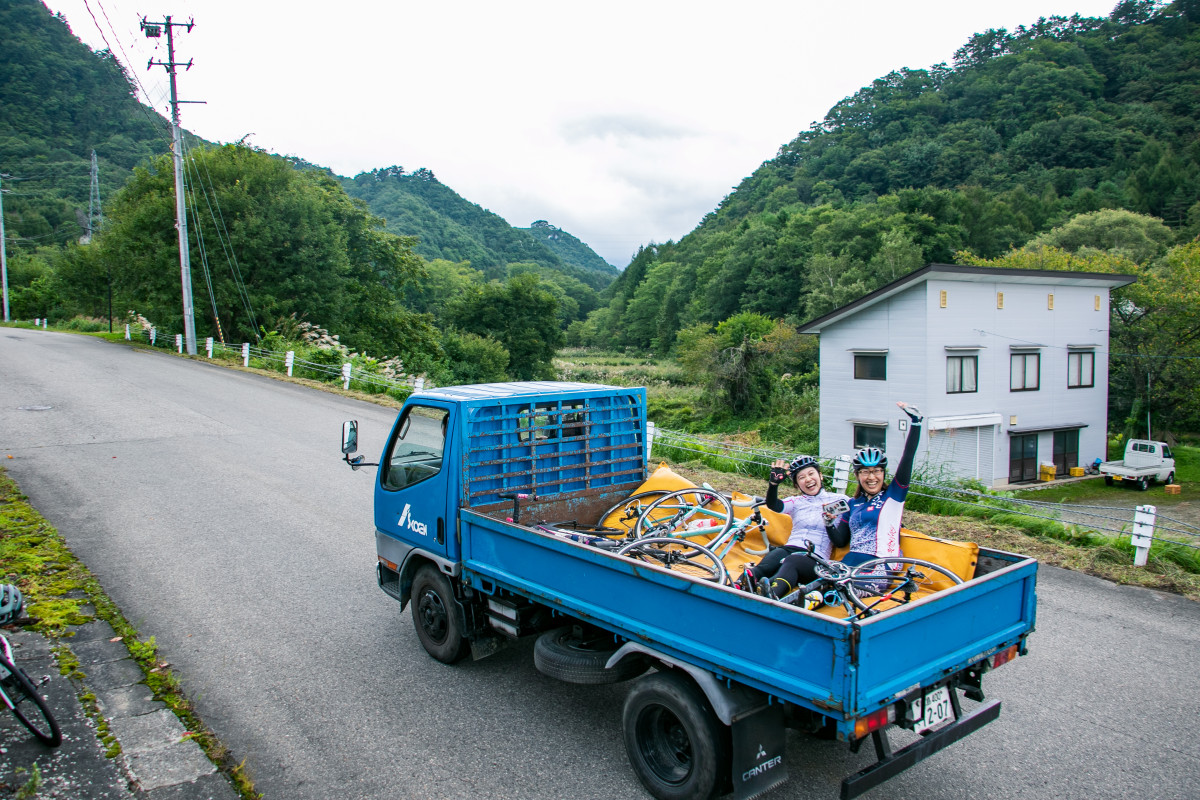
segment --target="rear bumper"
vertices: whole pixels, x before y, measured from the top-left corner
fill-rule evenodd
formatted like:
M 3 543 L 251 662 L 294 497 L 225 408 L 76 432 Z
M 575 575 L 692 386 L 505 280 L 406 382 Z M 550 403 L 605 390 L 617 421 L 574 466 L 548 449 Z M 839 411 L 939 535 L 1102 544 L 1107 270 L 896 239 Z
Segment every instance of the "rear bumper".
M 843 780 L 841 791 L 841 800 L 851 800 L 872 789 L 919 762 L 954 743 L 997 718 L 1000 712 L 1001 701 L 992 701 L 981 706 L 956 721 L 893 753 L 882 754 L 878 762 Z M 886 731 L 877 731 L 878 736 L 886 736 Z

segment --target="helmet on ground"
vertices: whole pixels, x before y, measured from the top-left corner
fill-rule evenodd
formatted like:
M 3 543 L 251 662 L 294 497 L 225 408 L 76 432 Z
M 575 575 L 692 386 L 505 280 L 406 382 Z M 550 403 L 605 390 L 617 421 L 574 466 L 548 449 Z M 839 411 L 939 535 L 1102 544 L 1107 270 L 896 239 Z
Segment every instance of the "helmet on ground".
M 23 596 L 18 588 L 12 584 L 3 584 L 0 588 L 0 624 L 6 624 L 21 616 L 24 604 Z
M 853 466 L 856 471 L 865 468 L 881 467 L 886 469 L 887 465 L 887 460 L 882 450 L 876 447 L 866 447 L 857 451 L 853 459 Z
M 794 478 L 799 472 L 807 468 L 811 467 L 820 471 L 819 465 L 816 459 L 810 456 L 800 455 L 791 461 L 788 468 L 789 476 Z

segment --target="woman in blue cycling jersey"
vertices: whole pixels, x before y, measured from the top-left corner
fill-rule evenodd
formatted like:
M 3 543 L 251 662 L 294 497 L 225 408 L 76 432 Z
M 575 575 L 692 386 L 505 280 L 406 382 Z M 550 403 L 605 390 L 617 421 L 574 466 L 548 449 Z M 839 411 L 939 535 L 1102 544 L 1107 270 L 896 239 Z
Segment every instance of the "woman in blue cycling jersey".
M 849 538 L 850 550 L 842 559 L 844 563 L 854 566 L 876 558 L 900 556 L 900 532 L 903 507 L 910 486 L 912 467 L 920 436 L 922 418 L 915 407 L 910 407 L 904 402 L 896 403 L 912 420 L 905 447 L 891 482 L 886 481 L 887 460 L 882 451 L 874 447 L 866 447 L 856 452 L 853 462 L 858 488 L 855 495 L 849 502 L 850 509 L 834 520 L 832 530 L 837 531 L 839 536 Z

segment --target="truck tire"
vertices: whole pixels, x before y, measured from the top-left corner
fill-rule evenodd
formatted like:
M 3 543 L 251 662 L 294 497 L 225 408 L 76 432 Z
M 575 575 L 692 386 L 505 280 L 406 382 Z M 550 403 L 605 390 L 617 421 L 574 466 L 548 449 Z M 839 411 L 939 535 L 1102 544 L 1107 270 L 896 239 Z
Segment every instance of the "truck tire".
M 448 664 L 456 663 L 469 653 L 469 643 L 463 635 L 462 624 L 456 609 L 456 601 L 449 579 L 431 564 L 425 564 L 417 570 L 412 587 L 412 616 L 418 637 L 425 650 L 435 659 Z
M 574 684 L 595 685 L 615 683 L 635 677 L 645 672 L 650 664 L 640 655 L 627 656 L 610 670 L 604 666 L 618 648 L 608 632 L 571 625 L 548 631 L 535 640 L 534 663 L 539 672 L 551 678 Z
M 672 670 L 653 674 L 637 681 L 626 700 L 623 712 L 623 733 L 628 756 L 633 770 L 648 792 L 659 800 L 707 800 L 719 794 L 729 766 L 729 731 L 717 718 L 704 695 L 690 678 Z
M 1175 480 L 1175 474 L 1173 471 L 1169 473 L 1165 483 L 1168 485 L 1174 484 Z
M 1104 478 L 1106 486 L 1112 486 L 1114 483 L 1114 478 L 1110 475 L 1105 475 Z
M 1144 476 L 1137 479 L 1136 484 L 1138 491 L 1146 491 L 1149 487 L 1149 479 Z

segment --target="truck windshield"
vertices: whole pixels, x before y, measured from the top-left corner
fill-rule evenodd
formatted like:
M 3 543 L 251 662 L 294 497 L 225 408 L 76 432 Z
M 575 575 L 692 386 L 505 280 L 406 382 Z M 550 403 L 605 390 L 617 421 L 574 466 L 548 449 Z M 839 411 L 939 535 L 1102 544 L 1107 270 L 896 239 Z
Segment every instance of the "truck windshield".
M 397 428 L 397 432 L 390 443 L 380 479 L 384 488 L 394 490 L 406 488 L 436 475 L 441 471 L 448 413 L 445 409 L 421 406 L 411 406 L 406 411 Z

